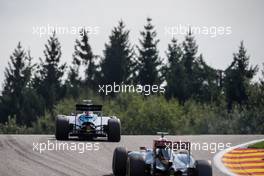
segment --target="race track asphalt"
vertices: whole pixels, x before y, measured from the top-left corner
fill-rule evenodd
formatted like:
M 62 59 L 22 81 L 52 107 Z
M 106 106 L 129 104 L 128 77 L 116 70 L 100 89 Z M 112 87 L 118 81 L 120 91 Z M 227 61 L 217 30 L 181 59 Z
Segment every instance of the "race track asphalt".
M 112 170 L 111 168 L 113 149 L 118 146 L 123 146 L 130 150 L 138 150 L 140 146 L 146 146 L 151 147 L 153 140 L 159 138 L 159 136 L 122 136 L 122 139 L 120 143 L 111 143 L 100 140 L 91 142 L 89 141 L 79 141 L 76 139 L 72 139 L 68 141 L 56 141 L 53 135 L 0 135 L 0 176 L 112 176 Z M 168 139 L 176 141 L 191 141 L 206 150 L 199 149 L 196 145 L 196 149 L 192 152 L 195 159 L 211 160 L 212 162 L 215 154 L 214 145 L 221 143 L 220 147 L 224 144 L 231 143 L 232 146 L 258 139 L 263 139 L 264 135 L 189 135 L 185 136 L 167 136 Z M 217 168 L 213 167 L 214 176 L 225 176 Z M 211 144 L 211 150 L 207 151 L 206 148 Z M 40 151 L 40 144 L 43 150 L 46 146 L 46 150 Z M 57 149 L 55 150 L 55 145 L 57 145 Z M 48 143 L 50 147 L 48 151 Z M 50 150 L 53 148 L 54 144 L 54 150 Z M 65 145 L 63 150 L 63 145 Z

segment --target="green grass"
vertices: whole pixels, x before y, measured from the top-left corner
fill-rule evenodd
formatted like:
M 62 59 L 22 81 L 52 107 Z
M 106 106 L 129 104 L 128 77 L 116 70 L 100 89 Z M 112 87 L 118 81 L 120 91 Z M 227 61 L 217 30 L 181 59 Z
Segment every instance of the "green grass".
M 257 143 L 249 146 L 248 148 L 253 148 L 260 149 L 264 149 L 264 141 Z

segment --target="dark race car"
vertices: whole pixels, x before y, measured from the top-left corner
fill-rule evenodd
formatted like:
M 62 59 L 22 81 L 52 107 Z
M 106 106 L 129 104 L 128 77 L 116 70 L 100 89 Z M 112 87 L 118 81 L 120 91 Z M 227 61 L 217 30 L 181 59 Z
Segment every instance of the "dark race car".
M 153 141 L 153 148 L 140 147 L 140 151 L 128 151 L 123 147 L 117 147 L 114 151 L 112 165 L 114 175 L 119 176 L 127 175 L 128 176 L 212 176 L 212 167 L 209 161 L 201 160 L 195 160 L 191 154 L 190 150 L 191 144 L 190 142 L 183 142 L 179 141 L 175 142 L 167 140 L 164 136 L 164 133 L 161 133 L 162 135 L 161 139 Z

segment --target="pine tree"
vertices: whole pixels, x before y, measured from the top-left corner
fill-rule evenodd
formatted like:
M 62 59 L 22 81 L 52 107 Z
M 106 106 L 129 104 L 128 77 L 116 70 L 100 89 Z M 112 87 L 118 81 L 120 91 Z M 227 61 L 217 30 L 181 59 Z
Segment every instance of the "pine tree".
M 103 84 L 112 84 L 114 81 L 116 84 L 127 83 L 131 81 L 131 77 L 134 65 L 133 58 L 133 50 L 130 43 L 129 42 L 129 30 L 125 30 L 125 26 L 122 20 L 118 24 L 118 26 L 113 29 L 109 38 L 109 43 L 105 44 L 104 57 L 101 63 L 102 81 Z
M 262 73 L 260 80 L 259 90 L 260 92 L 260 100 L 257 102 L 260 104 L 264 107 L 264 62 L 262 65 L 261 75 Z
M 190 30 L 186 36 L 185 40 L 183 43 L 183 56 L 182 63 L 183 63 L 186 75 L 186 79 L 184 80 L 186 92 L 185 98 L 186 100 L 192 97 L 197 89 L 197 75 L 195 75 L 195 64 L 197 56 L 198 47 L 195 40 L 193 35 L 192 34 Z
M 216 99 L 220 92 L 218 82 L 218 78 L 217 71 L 208 65 L 206 63 L 203 59 L 202 55 L 197 56 L 198 46 L 191 32 L 187 33 L 185 40 L 182 45 L 182 49 L 177 45 L 175 40 L 173 40 L 171 45 L 169 45 L 168 51 L 169 55 L 167 55 L 170 65 L 166 80 L 168 85 L 167 88 L 167 98 L 173 97 L 177 97 L 179 101 L 183 104 L 187 100 L 191 98 L 201 102 L 210 102 Z M 181 55 L 175 56 L 171 53 L 177 53 L 181 53 Z M 172 58 L 174 58 L 174 62 L 172 62 Z M 175 59 L 176 56 L 179 59 Z
M 45 103 L 48 110 L 52 110 L 57 101 L 61 99 L 63 97 L 65 93 L 65 89 L 62 84 L 62 77 L 63 77 L 66 66 L 66 64 L 58 65 L 60 64 L 61 52 L 61 47 L 59 42 L 56 36 L 55 31 L 52 36 L 48 39 L 48 44 L 45 45 L 44 56 L 45 54 L 45 60 L 40 59 L 41 62 L 36 76 L 35 77 L 34 82 L 34 86 L 37 90 L 40 95 L 45 99 Z
M 66 82 L 67 90 L 67 95 L 69 95 L 75 98 L 77 98 L 79 95 L 80 90 L 81 86 L 81 79 L 79 75 L 80 65 L 81 67 L 81 62 L 74 54 L 73 57 L 72 66 L 70 66 L 70 70 L 68 74 L 68 78 Z
M 34 65 L 31 64 L 31 59 L 30 52 L 26 53 L 22 48 L 20 41 L 17 47 L 13 53 L 10 58 L 10 63 L 9 61 L 8 66 L 5 70 L 5 79 L 4 86 L 2 94 L 0 107 L 1 111 L 1 122 L 5 122 L 9 116 L 12 118 L 16 117 L 17 123 L 22 124 L 28 124 L 37 117 L 33 117 L 38 114 L 35 109 L 31 109 L 37 106 L 26 106 L 32 104 L 36 105 L 39 104 L 32 99 L 28 99 L 28 97 L 33 98 L 37 96 L 31 92 L 30 82 L 32 71 Z
M 186 74 L 185 73 L 183 64 L 181 62 L 183 54 L 182 50 L 176 39 L 172 39 L 171 44 L 168 45 L 168 50 L 166 54 L 167 55 L 168 63 L 169 64 L 166 70 L 166 79 L 167 83 L 166 92 L 166 97 L 169 98 L 175 97 L 173 98 L 178 98 L 180 102 L 183 102 L 185 99 L 184 95 L 187 94 L 183 91 L 185 91 L 185 86 L 184 82 Z
M 89 43 L 88 31 L 87 31 L 84 29 L 83 28 L 80 32 L 81 38 L 80 40 L 77 39 L 76 41 L 74 55 L 75 61 L 73 62 L 79 62 L 80 60 L 85 67 L 85 78 L 84 82 L 86 87 L 93 89 L 96 87 L 97 82 L 96 78 L 97 70 L 97 66 L 95 63 L 95 59 L 97 58 L 93 53 L 91 47 Z
M 197 56 L 198 47 L 195 40 L 193 35 L 192 34 L 190 30 L 186 36 L 185 41 L 183 43 L 183 52 L 184 50 L 183 62 L 186 69 L 187 74 L 188 72 L 189 77 L 191 77 L 193 73 L 194 65 L 195 61 L 197 57 L 196 54 Z
M 160 58 L 159 57 L 159 53 L 157 49 L 157 45 L 159 41 L 160 40 L 156 39 L 157 34 L 155 30 L 154 31 L 154 27 L 151 23 L 153 19 L 147 18 L 147 25 L 144 26 L 145 31 L 141 32 L 142 39 L 139 40 L 141 46 L 137 48 L 139 52 L 137 68 L 138 73 L 138 77 L 137 81 L 142 85 L 148 85 L 161 84 L 162 80 L 160 70 L 162 66 L 162 62 Z
M 262 67 L 263 67 L 261 71 L 262 77 L 260 79 L 261 86 L 264 88 L 264 64 L 263 62 Z M 263 90 L 264 90 L 264 89 L 263 88 Z
M 202 102 L 209 102 L 211 103 L 217 100 L 219 96 L 221 91 L 221 87 L 219 84 L 218 76 L 217 71 L 208 65 L 207 64 L 204 60 L 202 55 L 200 55 L 197 59 L 195 63 L 195 73 L 196 87 L 195 94 L 194 98 L 199 101 Z
M 253 67 L 249 65 L 249 61 L 250 57 L 247 54 L 243 41 L 240 44 L 238 53 L 234 53 L 233 60 L 233 61 L 229 67 L 225 70 L 225 80 L 224 78 L 225 84 L 225 92 L 228 105 L 228 109 L 231 110 L 232 108 L 233 103 L 236 102 L 240 105 L 246 104 L 248 100 L 248 87 L 249 89 L 251 79 L 253 78 L 257 71 L 257 66 Z

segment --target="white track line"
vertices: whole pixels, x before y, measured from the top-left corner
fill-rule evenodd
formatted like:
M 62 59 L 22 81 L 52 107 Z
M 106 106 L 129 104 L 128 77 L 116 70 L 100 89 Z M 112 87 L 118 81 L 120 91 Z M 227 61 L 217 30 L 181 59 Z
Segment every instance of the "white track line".
M 222 162 L 222 158 L 224 155 L 226 153 L 237 148 L 243 148 L 248 146 L 249 145 L 260 142 L 264 141 L 264 139 L 260 139 L 262 140 L 256 140 L 252 141 L 242 144 L 228 148 L 217 153 L 214 157 L 214 165 L 222 172 L 230 176 L 238 176 L 228 170 L 224 165 Z

